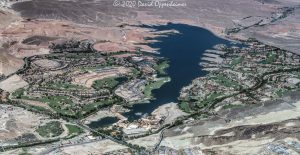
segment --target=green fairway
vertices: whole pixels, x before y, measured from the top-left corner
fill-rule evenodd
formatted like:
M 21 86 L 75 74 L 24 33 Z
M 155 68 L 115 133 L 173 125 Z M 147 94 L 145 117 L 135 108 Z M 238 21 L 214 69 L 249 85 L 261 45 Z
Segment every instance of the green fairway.
M 64 131 L 62 127 L 60 122 L 56 121 L 51 121 L 53 122 L 49 122 L 42 126 L 38 127 L 38 129 L 36 131 L 39 135 L 43 137 L 48 138 L 56 137 L 62 134 Z
M 244 59 L 243 55 L 242 57 L 239 57 L 233 60 L 231 60 L 233 61 L 229 64 L 233 67 L 241 63 Z
M 224 76 L 219 74 L 220 75 L 213 76 L 212 79 L 217 82 L 217 83 L 226 87 L 240 88 L 239 87 L 239 86 L 238 82 L 232 80 Z
M 53 109 L 58 113 L 65 115 L 72 116 L 74 116 L 76 114 L 76 110 L 72 107 L 74 107 L 76 106 L 70 98 L 71 97 L 65 96 L 47 96 L 49 97 L 45 97 L 37 99 L 39 101 L 46 103 Z
M 115 97 L 111 98 L 104 100 L 92 103 L 85 105 L 80 109 L 80 113 L 81 115 L 85 115 L 89 113 L 93 112 L 100 108 L 112 105 L 117 103 L 121 103 L 121 100 L 119 98 Z
M 276 59 L 276 53 L 270 52 L 272 53 L 268 53 L 267 56 L 267 60 L 265 61 L 269 64 L 273 63 Z
M 161 63 L 155 66 L 154 65 L 154 69 L 158 72 L 159 75 L 166 75 L 167 73 L 166 74 L 166 69 L 170 66 L 168 61 L 162 61 Z
M 190 113 L 192 111 L 190 107 L 188 102 L 181 102 L 179 106 L 181 110 L 183 110 L 185 112 Z
M 224 105 L 223 108 L 224 109 L 229 109 L 242 107 L 245 105 L 239 104 L 226 104 L 228 105 Z
M 68 129 L 69 134 L 68 132 L 69 136 L 67 137 L 72 137 L 80 134 L 84 132 L 82 128 L 81 128 L 76 125 L 66 124 L 66 126 Z
M 47 83 L 44 87 L 49 89 L 62 90 L 66 89 L 67 90 L 76 90 L 80 89 L 80 90 L 84 89 L 88 89 L 86 87 L 79 85 L 77 85 L 69 83 L 61 83 L 55 82 L 57 83 Z
M 120 84 L 120 82 L 124 81 L 127 79 L 124 77 L 119 77 L 115 78 L 107 78 L 100 80 L 95 81 L 92 86 L 95 90 L 100 90 L 104 88 L 110 89 L 114 89 L 116 86 Z
M 212 93 L 207 96 L 206 97 L 206 98 L 200 101 L 198 101 L 198 105 L 202 107 L 205 107 L 212 103 L 215 99 L 225 94 L 221 92 L 214 92 Z
M 164 84 L 167 82 L 169 82 L 171 79 L 168 77 L 162 77 L 164 78 L 159 78 L 157 81 L 147 84 L 145 88 L 144 93 L 147 98 L 151 98 L 152 96 L 152 90 L 158 89 Z

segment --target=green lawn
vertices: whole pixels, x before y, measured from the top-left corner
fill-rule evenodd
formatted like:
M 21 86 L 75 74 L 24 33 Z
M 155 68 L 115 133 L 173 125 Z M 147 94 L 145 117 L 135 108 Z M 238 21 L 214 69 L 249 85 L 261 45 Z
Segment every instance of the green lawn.
M 230 79 L 222 75 L 218 75 L 211 78 L 217 82 L 217 83 L 226 87 L 228 87 L 239 88 L 239 84 L 237 82 Z
M 162 61 L 162 62 L 155 66 L 154 65 L 154 69 L 158 72 L 158 74 L 162 75 L 166 75 L 167 73 L 166 74 L 166 69 L 170 66 L 168 61 Z
M 122 102 L 117 98 L 111 98 L 101 101 L 99 101 L 92 103 L 80 106 L 74 103 L 73 102 L 70 97 L 66 96 L 50 96 L 39 98 L 31 98 L 27 96 L 22 96 L 22 98 L 35 101 L 39 101 L 45 103 L 46 103 L 55 111 L 59 114 L 66 116 L 73 117 L 80 117 L 86 114 L 94 111 L 98 109 L 99 108 L 115 104 L 115 103 Z M 41 107 L 34 106 L 30 107 L 35 110 L 48 112 L 50 111 L 46 109 Z
M 168 77 L 164 77 L 162 78 L 161 78 L 158 80 L 154 82 L 147 84 L 145 87 L 144 93 L 147 98 L 151 98 L 152 96 L 152 90 L 158 89 L 164 84 L 167 82 L 169 82 L 171 79 Z
M 95 111 L 100 108 L 103 107 L 112 105 L 121 101 L 119 98 L 115 97 L 100 101 L 84 105 L 78 105 L 72 101 L 70 97 L 68 96 L 47 96 L 39 98 L 26 96 L 26 92 L 25 94 L 23 89 L 20 89 L 13 93 L 13 98 L 25 99 L 35 101 L 39 101 L 45 103 L 46 103 L 58 114 L 63 116 L 72 117 L 76 118 L 85 116 L 85 115 Z M 95 89 L 100 89 L 100 87 L 116 87 L 119 83 L 121 81 L 126 79 L 127 78 L 123 79 L 116 78 L 118 79 L 106 79 L 103 81 L 97 81 L 96 84 L 98 88 Z M 42 107 L 35 106 L 31 106 L 27 108 L 37 111 L 40 111 L 50 113 L 54 113 Z
M 141 71 L 139 71 L 139 70 L 135 68 L 131 68 L 131 71 L 132 75 L 131 76 L 135 78 L 135 77 L 139 77 L 141 73 Z
M 261 63 L 264 64 L 273 64 L 271 63 L 275 62 L 277 56 L 276 53 L 270 52 L 271 53 L 267 53 L 267 57 L 266 60 L 262 60 Z
M 84 132 L 82 128 L 81 128 L 76 125 L 66 124 L 66 126 L 68 129 L 69 135 L 70 137 L 78 135 Z
M 269 53 L 267 54 L 267 58 L 266 62 L 269 64 L 273 63 L 276 59 L 276 54 L 272 52 L 273 53 Z
M 224 93 L 218 92 L 214 92 L 216 93 L 209 94 L 205 99 L 192 101 L 193 100 L 189 101 L 184 101 L 180 102 L 180 105 L 179 106 L 182 111 L 189 113 L 191 113 L 193 110 L 196 111 L 199 109 L 197 108 L 201 109 L 208 106 L 213 103 L 213 102 L 215 99 L 224 95 Z M 196 104 L 198 105 L 194 106 L 196 102 Z
M 12 93 L 12 97 L 17 99 L 21 99 L 24 95 L 25 90 L 22 88 L 21 88 L 17 90 Z
M 76 112 L 73 108 L 76 106 L 68 96 L 50 96 L 46 97 L 35 99 L 41 102 L 47 103 L 50 107 L 56 111 L 56 112 L 64 115 L 73 116 L 77 113 Z
M 206 97 L 206 98 L 201 101 L 198 101 L 198 105 L 201 107 L 204 107 L 210 104 L 217 98 L 225 94 L 221 92 L 215 92 L 210 94 Z
M 106 67 L 106 65 L 98 64 L 96 64 L 96 65 L 92 67 L 88 67 L 84 66 L 80 67 L 80 69 L 78 70 L 84 71 L 88 71 L 98 69 L 105 67 Z
M 44 125 L 37 128 L 36 133 L 37 131 L 39 135 L 46 138 L 56 137 L 62 134 L 64 131 L 62 127 L 60 122 L 56 121 L 51 121 L 53 122 L 49 122 Z
M 300 72 L 293 72 L 294 76 L 295 74 L 297 78 L 300 79 Z
M 13 97 L 19 99 L 23 99 L 35 101 L 39 101 L 45 103 L 46 103 L 54 110 L 58 113 L 61 114 L 71 116 L 75 116 L 75 110 L 72 108 L 76 106 L 68 96 L 50 96 L 39 98 L 25 96 L 24 93 L 20 93 L 21 90 L 17 90 L 19 91 L 15 93 L 17 94 L 13 94 Z M 32 109 L 40 111 L 50 111 L 42 107 L 34 106 L 30 106 Z M 21 94 L 23 95 L 20 95 Z
M 181 102 L 179 106 L 180 108 L 181 109 L 185 112 L 190 113 L 192 111 L 190 107 L 188 102 Z
M 29 154 L 27 148 L 22 148 L 22 153 L 17 154 L 20 155 L 31 155 L 30 152 Z
M 281 97 L 289 91 L 289 90 L 284 89 L 280 89 L 275 92 L 279 98 L 280 97 Z
M 43 107 L 30 105 L 25 105 L 28 110 L 39 112 L 45 114 L 51 114 L 54 113 L 50 110 Z
M 233 61 L 229 64 L 233 67 L 239 64 L 244 60 L 244 56 L 240 57 L 239 57 L 233 60 L 231 60 Z
M 22 148 L 22 153 L 17 154 L 20 155 L 30 155 L 32 154 L 28 153 L 28 149 L 26 148 Z
M 50 89 L 60 90 L 65 89 L 71 89 L 75 90 L 80 89 L 87 89 L 86 87 L 79 85 L 67 83 L 49 83 L 44 86 L 43 87 Z
M 102 107 L 109 106 L 115 104 L 119 102 L 122 102 L 117 98 L 109 98 L 111 99 L 107 99 L 105 100 L 92 103 L 86 105 L 81 108 L 80 113 L 82 115 L 86 115 L 84 114 L 90 113 L 97 110 L 98 109 Z
M 30 153 L 24 152 L 22 153 L 18 154 L 20 155 L 32 155 Z
M 118 85 L 120 85 L 118 84 L 127 78 L 124 77 L 119 77 L 115 78 L 107 78 L 100 80 L 95 81 L 92 86 L 94 89 L 99 90 L 104 88 L 113 89 Z
M 226 105 L 225 106 L 224 104 L 223 109 L 229 109 L 236 108 L 244 106 L 245 105 L 239 104 L 228 104 Z

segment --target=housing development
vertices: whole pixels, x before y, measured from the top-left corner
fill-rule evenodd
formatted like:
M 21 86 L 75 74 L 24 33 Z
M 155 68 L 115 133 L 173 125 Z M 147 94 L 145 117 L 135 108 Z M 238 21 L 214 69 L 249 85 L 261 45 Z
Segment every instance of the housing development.
M 277 99 L 282 97 L 286 93 L 298 90 L 300 81 L 299 72 L 300 59 L 299 55 L 274 47 L 266 45 L 250 38 L 245 43 L 244 47 L 232 47 L 230 48 L 222 46 L 216 47 L 218 49 L 208 51 L 202 59 L 204 60 L 201 64 L 204 68 L 210 72 L 207 76 L 198 78 L 193 80 L 192 84 L 182 89 L 180 98 L 181 102 L 181 106 L 185 111 L 190 112 L 205 108 L 212 108 L 218 106 L 226 108 L 250 105 Z
M 300 154 L 300 25 L 300 2 L 296 0 L 167 0 L 128 0 L 1 0 L 0 5 L 0 154 L 9 155 L 170 155 L 293 155 Z

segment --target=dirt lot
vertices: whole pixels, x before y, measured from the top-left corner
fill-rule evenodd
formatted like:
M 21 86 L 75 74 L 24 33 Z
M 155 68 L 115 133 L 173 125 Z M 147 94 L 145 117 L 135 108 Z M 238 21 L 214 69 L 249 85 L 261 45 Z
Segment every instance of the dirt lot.
M 187 115 L 187 114 L 181 111 L 178 106 L 177 103 L 168 103 L 170 104 L 165 104 L 159 107 L 150 114 L 160 117 L 165 117 L 164 124 L 169 124 L 173 122 L 177 118 L 181 116 Z
M 59 62 L 51 60 L 45 59 L 39 59 L 41 60 L 37 60 L 33 62 L 35 64 L 40 67 L 48 69 L 52 69 L 60 67 L 61 65 Z
M 94 81 L 99 80 L 106 78 L 116 77 L 120 75 L 125 75 L 129 73 L 130 71 L 130 69 L 123 67 L 116 67 L 118 68 L 113 68 L 101 71 L 95 71 L 97 72 L 92 71 L 88 73 L 77 76 L 73 79 L 73 82 L 74 84 L 83 85 L 90 88 L 92 85 Z
M 15 72 L 19 69 L 23 67 L 24 63 L 25 62 L 21 59 L 17 58 L 12 55 L 10 55 L 6 49 L 0 48 L 0 74 L 9 75 Z
M 37 101 L 29 100 L 22 99 L 18 100 L 21 101 L 26 104 L 28 105 L 42 107 L 49 110 L 53 112 L 56 112 L 46 103 L 45 103 Z
M 1 116 L 0 123 L 1 124 L 0 131 L 0 139 L 3 140 L 10 140 L 26 133 L 33 133 L 36 127 L 41 124 L 41 120 L 46 119 L 46 117 L 39 115 L 34 114 L 21 108 L 10 106 L 4 105 L 0 105 L 0 118 Z
M 28 85 L 28 83 L 21 78 L 21 77 L 17 75 L 14 75 L 8 78 L 3 81 L 0 82 L 0 88 L 6 91 L 11 92 L 12 92 L 20 88 L 22 88 Z
M 60 148 L 60 151 L 58 152 L 52 152 L 48 154 L 50 155 L 63 154 L 67 155 L 82 154 L 104 154 L 104 153 L 116 150 L 118 150 L 128 148 L 114 142 L 110 140 L 104 140 L 96 142 L 88 143 L 80 145 L 69 146 Z

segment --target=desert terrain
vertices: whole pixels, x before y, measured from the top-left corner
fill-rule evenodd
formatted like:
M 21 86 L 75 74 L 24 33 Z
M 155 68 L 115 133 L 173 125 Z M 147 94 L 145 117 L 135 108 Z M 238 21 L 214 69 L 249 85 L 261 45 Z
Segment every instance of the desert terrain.
M 153 7 L 133 7 L 113 6 L 113 2 L 108 0 L 67 1 L 59 1 L 33 0 L 14 4 L 12 7 L 15 10 L 20 12 L 23 17 L 34 19 L 55 19 L 72 21 L 76 23 L 104 26 L 119 26 L 123 24 L 131 24 L 135 25 L 144 24 L 156 24 L 170 22 L 177 22 L 195 25 L 206 28 L 218 35 L 226 36 L 226 29 L 239 28 L 244 29 L 238 34 L 233 34 L 233 37 L 254 37 L 264 42 L 273 44 L 292 51 L 297 52 L 297 41 L 299 42 L 299 22 L 299 2 L 296 0 L 283 0 L 279 1 L 273 0 L 231 0 L 227 1 L 213 0 L 209 1 L 201 0 L 181 0 L 178 2 L 186 3 L 186 7 L 167 7 L 163 8 Z M 292 10 L 287 16 L 279 20 L 274 20 L 288 9 Z M 256 25 L 259 21 L 260 25 Z
M 121 5 L 122 0 L 2 0 L 0 4 L 0 103 L 1 124 L 0 133 L 1 153 L 10 154 L 124 154 L 214 154 L 226 155 L 235 154 L 296 155 L 300 153 L 300 127 L 299 69 L 286 67 L 297 67 L 300 44 L 300 1 L 293 0 L 175 0 L 184 6 L 161 7 L 157 6 Z M 171 22 L 191 25 L 207 29 L 219 37 L 240 42 L 254 37 L 259 44 L 248 41 L 255 46 L 250 51 L 257 49 L 269 52 L 267 46 L 272 51 L 267 54 L 238 55 L 242 51 L 234 46 L 231 50 L 236 52 L 231 59 L 226 59 L 224 54 L 229 54 L 219 49 L 207 50 L 199 63 L 206 70 L 210 72 L 218 71 L 218 65 L 224 62 L 237 70 L 244 68 L 233 80 L 237 77 L 245 79 L 249 83 L 243 83 L 242 87 L 222 86 L 223 94 L 228 95 L 241 91 L 236 97 L 247 100 L 247 104 L 242 104 L 243 100 L 226 105 L 222 102 L 215 103 L 217 106 L 198 110 L 180 107 L 180 103 L 166 103 L 152 112 L 132 121 L 126 116 L 126 112 L 112 106 L 113 104 L 131 107 L 133 103 L 151 98 L 151 92 L 155 87 L 160 87 L 158 75 L 167 77 L 162 73 L 167 67 L 162 63 L 162 59 L 150 54 L 157 53 L 157 49 L 150 47 L 149 43 L 156 42 L 155 37 L 162 37 L 171 34 L 180 33 L 173 30 L 163 31 L 156 31 L 144 25 L 163 25 Z M 185 87 L 183 96 L 196 103 L 202 96 L 196 96 L 204 92 L 210 94 L 212 89 L 217 89 L 220 84 L 207 82 L 203 85 L 204 77 L 193 80 L 190 86 Z M 291 69 L 291 73 L 283 73 L 279 75 L 262 76 L 262 82 L 270 82 L 264 86 L 253 74 L 259 74 L 262 69 L 275 69 Z M 111 117 L 123 118 L 109 126 L 95 129 L 89 127 L 88 123 Z M 248 60 L 255 56 L 258 67 L 257 72 L 251 73 L 252 64 L 242 60 Z M 251 90 L 256 84 L 263 87 L 260 90 Z M 238 72 L 223 71 L 232 76 Z M 283 93 L 286 89 L 293 89 L 293 92 Z M 207 85 L 210 89 L 200 90 Z M 244 87 L 251 92 L 243 92 Z M 249 72 L 251 76 L 244 78 Z M 218 77 L 222 84 L 222 77 Z M 275 86 L 279 88 L 275 93 Z M 195 95 L 190 98 L 189 93 Z M 273 98 L 275 95 L 281 98 Z M 188 113 L 189 110 L 196 113 Z

